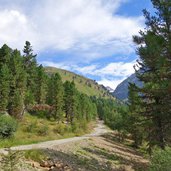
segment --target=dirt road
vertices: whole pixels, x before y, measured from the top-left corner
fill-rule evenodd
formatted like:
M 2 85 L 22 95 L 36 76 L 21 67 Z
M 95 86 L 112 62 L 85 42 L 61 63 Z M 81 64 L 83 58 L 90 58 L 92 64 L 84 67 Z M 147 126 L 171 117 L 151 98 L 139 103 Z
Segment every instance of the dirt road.
M 22 145 L 14 147 L 9 148 L 12 150 L 18 150 L 22 151 L 23 150 L 40 149 L 53 148 L 53 146 L 54 146 L 67 143 L 73 142 L 81 140 L 88 139 L 91 137 L 99 136 L 105 133 L 110 132 L 110 130 L 106 128 L 106 127 L 103 123 L 103 121 L 99 121 L 98 120 L 97 125 L 94 129 L 92 133 L 77 137 L 62 139 L 58 140 L 54 140 L 50 141 L 42 142 L 35 144 L 26 145 Z M 0 149 L 0 153 L 6 153 L 6 149 L 4 148 L 2 149 Z

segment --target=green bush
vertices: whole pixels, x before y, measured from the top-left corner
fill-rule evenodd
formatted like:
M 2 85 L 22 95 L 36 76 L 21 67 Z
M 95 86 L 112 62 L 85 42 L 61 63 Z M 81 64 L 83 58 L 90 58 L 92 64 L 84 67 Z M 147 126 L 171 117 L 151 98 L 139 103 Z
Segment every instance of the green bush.
M 29 151 L 25 151 L 24 155 L 26 159 L 35 161 L 40 162 L 47 159 L 47 157 L 43 151 L 41 150 L 27 150 Z
M 13 151 L 9 148 L 7 149 L 8 153 L 7 155 L 2 154 L 1 157 L 2 157 L 1 161 L 1 165 L 0 167 L 1 171 L 15 171 L 19 170 L 19 166 L 21 159 L 22 161 L 23 156 L 21 152 L 19 151 Z
M 17 129 L 17 121 L 10 116 L 6 115 L 0 115 L 0 137 L 1 139 L 8 138 L 12 137 L 14 133 Z
M 67 130 L 66 125 L 62 123 L 58 123 L 53 130 L 55 132 L 53 133 L 57 133 L 61 135 L 65 135 L 64 134 Z
M 38 129 L 37 127 L 37 132 L 39 136 L 44 136 L 48 135 L 49 127 L 47 125 L 44 125 L 40 126 Z
M 25 131 L 31 133 L 35 132 L 35 130 L 37 127 L 37 121 L 36 121 L 29 123 L 25 128 L 24 132 Z
M 149 171 L 171 171 L 171 148 L 168 147 L 164 150 L 158 149 L 154 150 L 153 155 L 152 157 L 150 166 Z

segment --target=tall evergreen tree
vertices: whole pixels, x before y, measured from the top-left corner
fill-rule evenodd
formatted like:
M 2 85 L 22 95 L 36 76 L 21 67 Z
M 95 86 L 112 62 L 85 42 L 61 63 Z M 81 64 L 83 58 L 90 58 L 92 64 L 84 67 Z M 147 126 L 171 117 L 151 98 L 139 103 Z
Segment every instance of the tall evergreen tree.
M 10 90 L 9 99 L 8 110 L 10 114 L 11 115 L 19 119 L 21 119 L 23 114 L 24 106 L 24 100 L 26 84 L 26 75 L 24 69 L 22 58 L 20 53 L 18 50 L 14 50 L 11 57 L 10 62 L 10 70 L 11 74 L 10 85 Z
M 40 67 L 37 67 L 36 79 L 35 84 L 36 82 L 36 96 L 35 98 L 37 103 L 40 104 L 45 104 L 46 100 L 47 86 L 47 76 L 42 65 L 38 66 Z
M 64 96 L 64 108 L 66 115 L 66 117 L 67 121 L 71 123 L 72 125 L 75 116 L 76 102 L 76 90 L 75 85 L 73 81 L 72 82 L 66 81 L 64 84 L 64 91 L 65 89 L 64 93 L 65 91 Z
M 134 141 L 134 145 L 137 149 L 140 145 L 142 145 L 143 138 L 144 132 L 144 128 L 143 130 L 144 124 L 143 120 L 144 118 L 139 114 L 141 110 L 140 104 L 141 102 L 141 100 L 138 94 L 137 88 L 135 84 L 130 83 L 129 86 L 129 96 L 128 100 L 129 112 L 129 120 L 128 127 L 129 131 L 132 135 L 132 137 Z
M 0 49 L 0 69 L 5 63 L 8 67 L 9 65 L 11 56 L 12 50 L 13 49 L 9 48 L 5 43 Z
M 26 72 L 27 76 L 27 92 L 28 90 L 27 94 L 31 94 L 28 96 L 34 97 L 34 100 L 36 100 L 36 75 L 37 65 L 36 56 L 38 56 L 33 54 L 33 50 L 30 42 L 28 41 L 26 41 L 25 44 L 23 51 L 24 53 L 23 60 L 24 64 L 24 68 Z
M 4 112 L 8 109 L 7 108 L 9 98 L 10 86 L 9 88 L 10 83 L 9 85 L 10 81 L 10 75 L 9 70 L 6 64 L 4 64 L 4 65 L 0 67 L 0 113 Z
M 64 92 L 62 80 L 59 74 L 57 72 L 54 76 L 53 74 L 49 80 L 48 88 L 47 99 L 47 103 L 53 107 L 52 115 L 54 119 L 59 121 L 60 120 L 61 120 L 63 116 L 62 117 L 63 113 L 62 109 L 63 107 L 63 96 Z
M 171 84 L 171 26 L 171 1 L 167 0 L 152 0 L 152 3 L 157 12 L 152 17 L 151 14 L 145 10 L 143 10 L 146 21 L 146 31 L 140 31 L 140 36 L 134 36 L 134 41 L 138 46 L 137 52 L 141 59 L 138 61 L 140 72 L 137 72 L 137 76 L 144 84 L 143 88 L 138 88 L 139 95 L 141 99 L 141 110 L 140 114 L 146 119 L 146 130 L 148 130 L 149 134 L 147 138 L 149 143 L 149 149 L 156 145 L 164 149 L 167 142 L 167 132 L 170 128 L 171 122 L 171 112 L 170 108 L 171 96 L 170 90 Z

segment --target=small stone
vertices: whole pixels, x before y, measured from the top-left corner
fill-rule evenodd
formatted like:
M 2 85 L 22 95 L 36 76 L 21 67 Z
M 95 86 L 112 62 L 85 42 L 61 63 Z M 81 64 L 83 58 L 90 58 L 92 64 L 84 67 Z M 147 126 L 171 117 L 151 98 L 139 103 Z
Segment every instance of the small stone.
M 40 164 L 41 167 L 47 167 L 48 166 L 48 162 L 46 161 L 41 161 Z
M 55 168 L 62 168 L 63 166 L 63 164 L 62 163 L 58 163 L 54 165 L 57 167 Z
M 40 164 L 36 162 L 32 162 L 32 167 L 37 168 L 41 165 Z

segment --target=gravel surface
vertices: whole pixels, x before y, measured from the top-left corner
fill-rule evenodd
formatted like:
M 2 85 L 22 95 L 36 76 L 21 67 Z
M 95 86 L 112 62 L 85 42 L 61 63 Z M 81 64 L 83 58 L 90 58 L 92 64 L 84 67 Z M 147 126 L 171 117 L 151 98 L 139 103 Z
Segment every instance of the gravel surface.
M 37 149 L 41 149 L 52 148 L 53 146 L 67 143 L 71 142 L 75 142 L 80 140 L 89 139 L 90 137 L 94 137 L 99 136 L 105 133 L 110 132 L 110 130 L 106 128 L 106 127 L 103 123 L 103 121 L 98 121 L 97 125 L 94 129 L 92 133 L 77 137 L 62 139 L 58 140 L 54 140 L 50 141 L 42 142 L 35 144 L 26 145 L 22 145 L 14 147 L 9 148 L 12 150 L 26 150 Z M 0 148 L 0 153 L 2 153 L 6 154 L 7 152 L 5 148 L 1 149 Z

